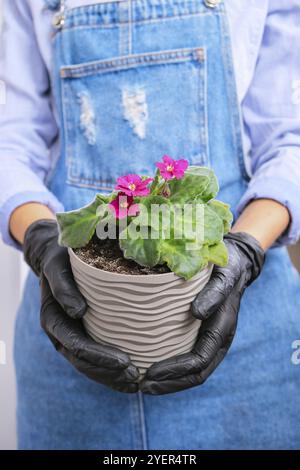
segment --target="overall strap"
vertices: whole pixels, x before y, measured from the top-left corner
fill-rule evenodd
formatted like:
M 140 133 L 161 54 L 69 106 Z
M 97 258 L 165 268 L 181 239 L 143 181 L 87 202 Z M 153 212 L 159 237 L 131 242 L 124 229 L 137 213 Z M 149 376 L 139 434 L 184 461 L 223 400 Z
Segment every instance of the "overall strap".
M 53 10 L 64 9 L 66 5 L 66 0 L 44 0 L 47 8 Z M 208 7 L 210 8 L 214 8 L 218 6 L 221 2 L 223 0 L 204 0 L 204 4 Z
M 46 8 L 52 10 L 58 10 L 61 4 L 61 1 L 59 0 L 44 0 Z
M 53 18 L 53 25 L 55 28 L 59 28 L 63 26 L 64 22 L 66 6 L 67 0 L 44 0 L 45 4 L 45 9 L 49 10 L 54 11 L 56 12 Z

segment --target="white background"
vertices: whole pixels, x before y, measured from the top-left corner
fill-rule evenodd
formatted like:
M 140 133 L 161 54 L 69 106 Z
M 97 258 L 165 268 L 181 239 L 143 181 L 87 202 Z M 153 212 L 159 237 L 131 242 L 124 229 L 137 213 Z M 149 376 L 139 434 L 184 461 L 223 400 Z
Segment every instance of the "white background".
M 7 449 L 14 449 L 16 445 L 15 411 L 16 405 L 14 368 L 13 363 L 13 335 L 15 316 L 18 305 L 21 298 L 22 288 L 27 269 L 22 260 L 20 253 L 4 245 L 0 242 L 0 303 L 1 307 L 0 312 L 0 341 L 4 342 L 6 350 L 6 364 L 0 364 L 0 450 Z

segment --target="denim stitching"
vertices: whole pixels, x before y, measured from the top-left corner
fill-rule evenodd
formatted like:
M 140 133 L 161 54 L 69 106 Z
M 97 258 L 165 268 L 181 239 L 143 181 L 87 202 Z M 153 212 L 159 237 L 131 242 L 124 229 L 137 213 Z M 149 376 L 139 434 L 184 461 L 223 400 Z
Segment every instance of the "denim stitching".
M 224 67 L 227 79 L 226 80 L 226 84 L 230 101 L 230 105 L 232 112 L 230 123 L 231 127 L 231 133 L 233 140 L 236 155 L 241 175 L 244 182 L 249 180 L 246 170 L 244 162 L 241 128 L 241 119 L 239 109 L 238 100 L 235 82 L 235 76 L 233 68 L 233 64 L 231 44 L 231 40 L 229 34 L 229 28 L 227 22 L 227 15 L 225 14 L 221 20 L 221 24 L 222 32 L 221 36 L 222 42 L 222 55 L 226 62 Z M 222 7 L 225 13 L 225 8 L 223 4 Z
M 137 66 L 145 66 L 161 64 L 189 62 L 191 60 L 205 63 L 205 53 L 204 48 L 196 47 L 198 48 L 188 48 L 131 55 L 126 57 L 99 61 L 92 65 L 88 65 L 83 68 L 88 70 L 92 67 L 91 72 L 85 72 L 84 76 L 91 74 L 95 75 L 94 68 L 104 68 L 97 73 L 104 73 L 119 70 L 134 68 Z M 65 124 L 65 141 L 67 168 L 67 183 L 83 187 L 107 191 L 112 190 L 114 183 L 104 179 L 87 178 L 73 175 L 75 157 L 73 160 L 73 152 L 71 144 L 70 134 L 72 130 L 71 120 L 68 112 L 68 108 L 70 90 L 67 80 L 63 80 L 62 87 L 64 91 L 63 96 L 63 104 L 64 108 L 63 112 Z M 71 78 L 77 77 L 81 77 L 83 72 L 80 72 L 81 66 L 75 67 L 66 67 L 61 68 L 61 75 L 65 78 L 69 78 L 65 72 L 71 73 Z M 201 111 L 199 115 L 201 147 L 208 147 L 205 138 L 205 128 L 207 124 Z M 200 107 L 203 108 L 204 92 L 202 83 L 204 79 L 203 66 L 199 68 L 199 80 L 200 78 L 199 93 Z M 107 68 L 107 65 L 120 63 L 125 65 Z M 78 68 L 79 73 L 73 74 L 71 72 Z
M 72 67 L 62 67 L 61 72 L 64 77 L 79 77 L 83 75 L 94 74 L 95 70 L 99 73 L 128 69 L 136 66 L 138 62 L 130 65 L 130 59 L 136 59 L 136 55 L 129 54 L 125 62 L 119 57 L 115 60 L 121 60 L 118 67 L 109 67 L 111 60 L 106 60 L 101 64 L 99 60 L 94 64 L 88 64 L 82 67 L 82 64 L 74 68 L 71 74 Z M 163 6 L 160 18 L 157 18 L 152 10 L 152 20 L 135 20 L 133 24 L 140 23 L 145 23 L 160 22 L 162 16 L 166 16 L 166 20 L 173 20 L 177 17 L 188 16 L 190 17 L 202 15 L 212 15 L 223 16 L 225 12 L 222 8 L 218 8 L 213 11 L 209 9 L 202 9 L 202 12 L 197 11 L 198 5 L 192 3 L 191 9 L 192 14 L 185 13 L 188 8 L 188 3 L 184 4 L 183 8 L 179 11 L 176 4 L 171 6 L 176 15 L 171 17 L 167 16 L 169 13 L 164 1 L 159 4 Z M 110 191 L 113 187 L 113 182 L 101 179 L 97 180 L 93 178 L 84 178 L 80 176 L 72 175 L 72 169 L 74 162 L 70 145 L 66 145 L 66 154 L 68 165 L 68 174 L 67 181 L 69 184 L 89 188 L 96 188 L 105 191 Z M 209 165 L 208 131 L 207 126 L 207 104 L 205 98 L 205 90 L 202 85 L 199 89 L 199 99 L 201 108 L 203 108 L 204 113 L 200 112 L 200 136 L 202 150 L 205 146 L 204 154 L 201 158 L 206 157 L 206 161 Z M 130 0 L 130 4 L 126 2 L 128 9 L 128 17 L 127 26 L 132 27 L 132 17 L 135 1 Z M 139 66 L 146 65 L 150 63 L 158 64 L 162 62 L 156 58 L 157 54 L 163 56 L 165 51 L 159 51 L 154 53 L 152 60 L 143 63 L 143 59 L 140 60 Z M 201 77 L 200 81 L 204 80 L 204 86 L 207 87 L 206 74 L 206 64 L 204 60 L 204 67 L 200 69 Z M 89 20 L 95 17 L 95 13 L 99 12 L 99 4 L 91 8 L 89 14 Z M 79 28 L 90 28 L 91 25 L 84 26 L 80 25 L 80 18 L 74 29 Z M 170 63 L 173 59 L 164 57 L 165 63 Z M 128 48 L 131 49 L 131 37 L 128 41 Z M 79 8 L 85 13 L 87 8 L 83 6 Z M 115 27 L 107 23 L 102 27 Z M 149 5 L 154 2 L 142 2 Z M 187 60 L 183 54 L 181 60 Z M 67 131 L 72 132 L 68 124 Z M 65 106 L 69 99 L 64 99 Z M 129 36 L 132 31 L 128 31 Z M 105 6 L 109 4 L 101 4 Z M 121 22 L 125 26 L 124 21 Z M 145 54 L 140 55 L 145 57 Z
M 64 145 L 66 153 L 67 178 L 69 181 L 72 177 L 71 173 L 73 166 L 73 160 L 71 154 L 71 150 L 70 139 L 68 139 L 70 127 L 70 122 L 68 110 L 70 108 L 69 103 L 69 96 L 68 89 L 63 83 L 61 88 L 62 102 L 63 113 L 64 119 L 63 118 L 64 133 Z
M 203 48 L 204 60 L 202 61 L 203 65 L 200 70 L 199 77 L 200 78 L 198 87 L 199 93 L 199 101 L 201 108 L 201 112 L 199 113 L 200 127 L 200 140 L 202 149 L 201 158 L 201 164 L 206 163 L 208 164 L 209 158 L 208 135 L 208 131 L 207 127 L 208 125 L 206 108 L 207 108 L 206 92 L 207 82 L 207 55 L 206 48 Z M 204 146 L 204 152 L 202 151 Z
M 146 450 L 145 443 L 146 443 L 144 421 L 141 415 L 143 413 L 143 409 L 141 407 L 139 394 L 142 392 L 137 392 L 136 394 L 132 394 L 129 398 L 131 401 L 130 407 L 131 421 L 131 427 L 133 444 L 132 448 L 136 450 Z
M 79 187 L 87 189 L 96 189 L 96 190 L 110 193 L 114 188 L 114 183 L 107 183 L 107 185 L 105 180 L 93 180 L 87 181 L 83 178 L 77 178 L 71 175 L 70 177 L 69 174 L 65 182 L 71 186 Z
M 205 59 L 203 68 L 204 80 L 203 79 L 204 87 L 204 91 L 203 89 L 204 94 L 203 98 L 204 104 L 204 108 L 203 119 L 204 123 L 203 128 L 203 133 L 206 135 L 203 135 L 203 140 L 205 143 L 206 152 L 204 156 L 204 160 L 203 163 L 205 163 L 209 166 L 211 165 L 210 154 L 209 136 L 208 129 L 208 106 L 206 96 L 207 98 L 208 88 L 208 72 L 207 59 L 206 61 Z
M 172 17 L 180 16 L 191 13 L 198 13 L 215 15 L 222 11 L 222 6 L 221 4 L 212 10 L 206 7 L 203 2 L 195 0 L 187 2 L 178 1 L 178 4 L 174 3 L 169 4 L 167 0 L 161 0 L 158 2 L 151 0 L 140 1 L 132 0 L 132 19 L 133 23 L 147 21 L 153 19 L 159 20 Z M 85 24 L 89 24 L 94 16 L 101 25 L 104 16 L 110 23 L 116 24 L 120 23 L 120 11 L 119 6 L 125 3 L 120 1 L 118 6 L 116 3 L 102 3 L 89 6 L 85 6 L 68 9 L 65 20 L 65 27 L 67 28 L 76 25 L 80 25 L 81 20 Z M 142 10 L 142 4 L 150 7 Z
M 141 436 L 142 440 L 143 450 L 148 450 L 147 435 L 146 425 L 145 418 L 144 405 L 143 396 L 142 392 L 139 391 L 137 395 L 138 395 L 139 409 L 140 422 Z
M 129 23 L 128 40 L 128 53 L 131 54 L 132 54 L 132 40 L 133 28 L 133 24 L 132 17 L 133 19 L 132 12 L 132 0 L 129 0 Z
M 72 26 L 64 25 L 64 27 L 56 32 L 56 35 L 61 34 L 66 31 L 72 31 L 86 29 L 100 29 L 104 28 L 105 29 L 109 28 L 112 29 L 123 24 L 119 22 L 107 24 L 100 24 L 96 22 L 91 23 L 87 23 L 83 25 L 76 25 Z M 164 22 L 172 21 L 175 19 L 188 18 L 200 16 L 212 16 L 212 12 L 197 12 L 193 13 L 181 14 L 176 14 L 176 15 L 163 18 Z M 145 25 L 152 24 L 161 23 L 161 18 L 155 18 L 148 20 L 131 20 L 134 25 L 144 24 Z M 223 16 L 225 12 L 217 12 L 215 16 Z
M 119 55 L 127 55 L 129 52 L 129 34 L 130 29 L 129 18 L 129 0 L 127 1 L 122 2 L 119 6 L 119 16 L 125 21 L 121 21 L 118 28 L 119 30 Z
M 61 78 L 79 78 L 83 76 L 85 77 L 97 73 L 106 73 L 125 69 L 134 68 L 137 66 L 144 66 L 160 64 L 185 62 L 193 60 L 199 60 L 199 53 L 204 52 L 204 48 L 200 47 L 194 48 L 186 48 L 136 54 L 126 55 L 126 57 L 119 57 L 92 62 L 71 66 L 66 66 L 61 68 Z M 203 62 L 204 60 L 204 54 L 203 55 Z

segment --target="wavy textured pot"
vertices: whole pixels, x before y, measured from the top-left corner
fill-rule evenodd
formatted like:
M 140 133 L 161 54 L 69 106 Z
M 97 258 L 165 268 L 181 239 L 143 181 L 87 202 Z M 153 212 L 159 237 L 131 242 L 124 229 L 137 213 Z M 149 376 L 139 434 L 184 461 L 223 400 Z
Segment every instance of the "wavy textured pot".
M 89 335 L 97 342 L 116 346 L 129 354 L 133 362 L 139 369 L 142 376 L 151 364 L 160 360 L 168 358 L 175 354 L 182 354 L 191 350 L 196 339 L 200 324 L 190 313 L 190 304 L 198 292 L 205 286 L 211 275 L 212 265 L 210 265 L 187 282 L 171 272 L 162 274 L 146 275 L 131 275 L 108 272 L 91 266 L 82 261 L 70 248 L 69 253 L 74 277 L 81 292 L 87 300 L 88 309 L 84 319 L 84 325 Z

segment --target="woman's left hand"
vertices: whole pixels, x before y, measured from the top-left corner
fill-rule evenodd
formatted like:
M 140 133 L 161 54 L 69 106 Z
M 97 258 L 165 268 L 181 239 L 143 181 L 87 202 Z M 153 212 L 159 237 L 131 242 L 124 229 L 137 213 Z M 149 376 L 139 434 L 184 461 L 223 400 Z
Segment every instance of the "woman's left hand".
M 148 370 L 140 386 L 142 392 L 154 395 L 172 393 L 202 384 L 216 368 L 225 356 L 232 342 L 236 330 L 241 297 L 246 287 L 250 285 L 260 274 L 265 258 L 264 252 L 258 241 L 252 236 L 243 232 L 226 234 L 225 240 L 229 253 L 229 260 L 226 267 L 214 267 L 210 281 L 198 295 L 192 305 L 192 314 L 202 321 L 197 341 L 191 352 L 155 363 Z

